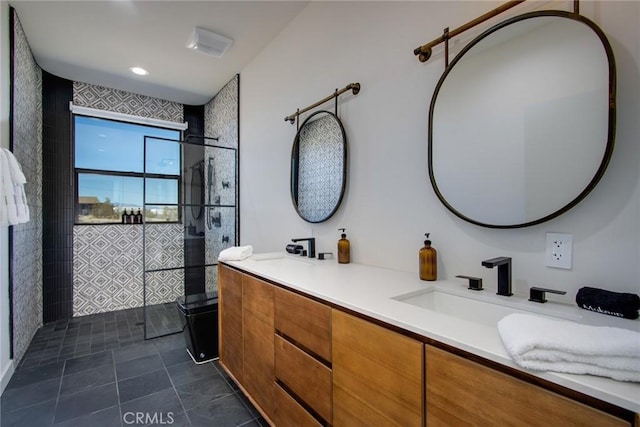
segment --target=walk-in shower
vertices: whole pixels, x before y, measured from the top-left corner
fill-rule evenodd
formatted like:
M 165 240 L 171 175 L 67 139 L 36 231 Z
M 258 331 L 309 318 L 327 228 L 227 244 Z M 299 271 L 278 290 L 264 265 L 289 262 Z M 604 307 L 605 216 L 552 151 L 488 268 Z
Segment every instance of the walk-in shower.
M 178 297 L 217 290 L 217 255 L 224 249 L 238 244 L 238 202 L 237 149 L 216 145 L 218 139 L 192 136 L 183 141 L 163 141 L 179 147 L 181 170 L 177 203 L 158 202 L 151 193 L 144 193 L 143 252 L 143 296 L 145 316 L 145 339 L 183 331 L 175 302 Z M 177 221 L 154 221 L 154 213 L 176 210 Z M 158 141 L 157 137 L 145 137 L 145 150 L 149 141 Z M 145 172 L 145 181 L 155 176 Z

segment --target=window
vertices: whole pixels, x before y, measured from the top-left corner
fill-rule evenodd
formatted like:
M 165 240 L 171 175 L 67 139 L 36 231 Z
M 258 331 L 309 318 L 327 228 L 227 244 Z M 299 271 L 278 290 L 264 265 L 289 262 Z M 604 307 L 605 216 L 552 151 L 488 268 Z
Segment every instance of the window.
M 76 202 L 76 222 L 81 224 L 94 223 L 120 223 L 124 211 L 128 213 L 140 211 L 148 221 L 174 222 L 179 220 L 178 212 L 180 175 L 180 131 L 91 117 L 76 115 L 74 119 L 75 145 L 75 167 L 77 195 Z M 147 208 L 142 212 L 144 204 Z

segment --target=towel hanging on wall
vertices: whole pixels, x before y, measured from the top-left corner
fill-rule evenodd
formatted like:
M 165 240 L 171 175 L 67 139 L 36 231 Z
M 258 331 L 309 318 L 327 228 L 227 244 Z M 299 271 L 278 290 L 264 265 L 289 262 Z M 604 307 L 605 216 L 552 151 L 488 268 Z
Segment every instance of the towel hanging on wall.
M 15 158 L 12 152 L 4 148 L 0 148 L 0 226 L 9 225 L 14 225 L 28 222 L 30 218 L 26 195 L 24 191 L 24 186 L 26 179 L 23 173 L 20 165 Z

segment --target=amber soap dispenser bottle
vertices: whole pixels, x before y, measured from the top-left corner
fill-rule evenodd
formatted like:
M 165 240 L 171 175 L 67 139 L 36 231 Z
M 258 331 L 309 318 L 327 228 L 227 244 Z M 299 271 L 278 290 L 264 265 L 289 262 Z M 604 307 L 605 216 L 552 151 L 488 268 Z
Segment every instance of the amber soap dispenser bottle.
M 342 232 L 341 237 L 338 242 L 337 247 L 338 245 L 337 253 L 338 251 L 338 263 L 342 264 L 346 264 L 350 263 L 350 243 L 348 239 L 346 239 L 346 235 L 345 233 L 346 229 L 340 228 Z
M 437 278 L 437 251 L 431 246 L 431 242 L 429 238 L 430 233 L 426 233 L 425 235 L 427 239 L 424 242 L 424 247 L 421 248 L 419 252 L 419 265 L 420 279 L 428 281 L 435 281 Z

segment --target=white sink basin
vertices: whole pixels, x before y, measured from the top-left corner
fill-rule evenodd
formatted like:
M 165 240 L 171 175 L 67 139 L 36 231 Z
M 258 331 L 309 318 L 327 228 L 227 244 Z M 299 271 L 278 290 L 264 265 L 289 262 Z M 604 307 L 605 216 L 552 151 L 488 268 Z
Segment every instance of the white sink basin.
M 451 293 L 436 289 L 428 289 L 397 296 L 392 299 L 475 323 L 490 326 L 496 326 L 497 322 L 507 315 L 514 313 L 524 313 L 541 315 L 547 317 L 578 321 L 582 317 L 573 313 L 566 313 L 546 307 L 538 307 L 531 305 L 536 303 L 521 300 L 512 302 L 500 300 L 507 297 L 498 297 L 494 295 L 464 295 Z

